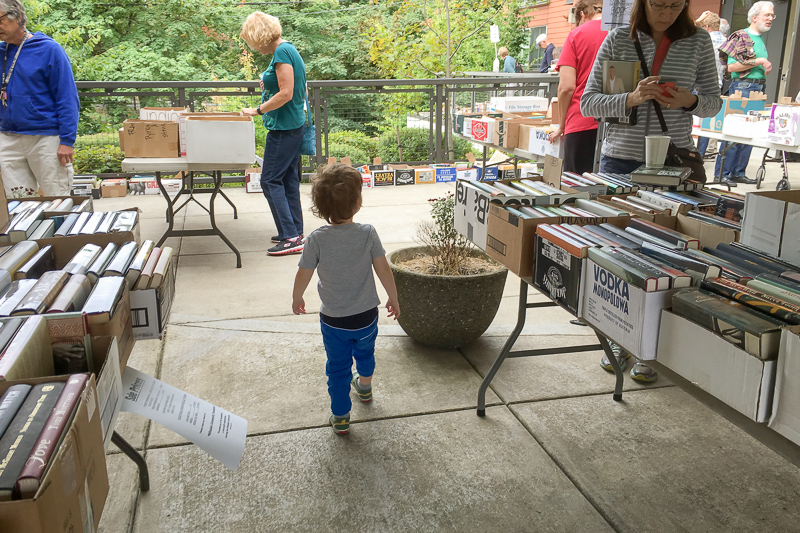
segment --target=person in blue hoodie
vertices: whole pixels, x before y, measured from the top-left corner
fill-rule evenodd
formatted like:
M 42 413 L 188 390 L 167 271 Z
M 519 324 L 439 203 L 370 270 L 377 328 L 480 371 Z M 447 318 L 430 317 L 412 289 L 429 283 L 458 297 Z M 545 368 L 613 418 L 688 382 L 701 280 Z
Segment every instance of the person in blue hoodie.
M 73 145 L 76 139 L 80 105 L 69 58 L 61 46 L 48 36 L 40 32 L 33 34 L 26 30 L 27 18 L 24 7 L 19 0 L 0 0 L 0 54 L 3 58 L 2 79 L 0 83 L 0 170 L 7 197 L 22 197 L 36 195 L 40 187 L 45 196 L 69 195 L 72 185 Z

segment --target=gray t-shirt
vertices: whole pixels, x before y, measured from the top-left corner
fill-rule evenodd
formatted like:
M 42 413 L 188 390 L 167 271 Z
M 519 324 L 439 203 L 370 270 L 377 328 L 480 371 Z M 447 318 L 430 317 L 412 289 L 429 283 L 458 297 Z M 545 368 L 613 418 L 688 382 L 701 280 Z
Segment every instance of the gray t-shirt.
M 318 291 L 322 304 L 319 312 L 332 317 L 344 317 L 364 312 L 380 304 L 373 276 L 372 259 L 386 255 L 379 238 L 373 226 L 366 224 L 351 223 L 338 226 L 327 225 L 313 231 L 307 238 L 298 266 L 307 269 L 316 269 L 319 278 Z

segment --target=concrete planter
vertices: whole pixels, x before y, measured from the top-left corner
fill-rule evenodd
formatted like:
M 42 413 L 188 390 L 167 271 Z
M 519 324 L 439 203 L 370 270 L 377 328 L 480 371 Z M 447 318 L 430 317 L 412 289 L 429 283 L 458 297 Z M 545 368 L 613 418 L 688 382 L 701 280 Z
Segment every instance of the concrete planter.
M 427 247 L 410 247 L 389 253 L 388 258 L 396 282 L 401 313 L 398 322 L 405 332 L 414 340 L 426 346 L 438 348 L 454 348 L 466 345 L 481 336 L 493 321 L 500 304 L 507 274 L 506 268 L 491 273 L 460 276 L 447 276 L 420 274 L 399 267 L 395 264 L 411 258 L 426 251 Z M 475 250 L 473 255 L 487 257 L 479 250 Z

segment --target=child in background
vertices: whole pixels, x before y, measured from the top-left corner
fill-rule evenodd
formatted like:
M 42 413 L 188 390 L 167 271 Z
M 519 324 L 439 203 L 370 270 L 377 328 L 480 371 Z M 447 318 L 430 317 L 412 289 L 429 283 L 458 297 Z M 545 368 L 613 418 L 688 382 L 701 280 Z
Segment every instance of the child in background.
M 320 324 L 327 357 L 326 370 L 331 406 L 330 422 L 336 434 L 347 434 L 349 429 L 351 402 L 349 395 L 352 385 L 361 401 L 366 403 L 372 400 L 372 378 L 375 365 L 374 348 L 377 335 L 378 305 L 380 304 L 372 272 L 373 267 L 388 296 L 386 307 L 390 317 L 397 319 L 400 313 L 394 279 L 378 235 L 371 225 L 354 223 L 353 218 L 362 206 L 362 178 L 358 171 L 347 165 L 337 163 L 323 167 L 312 183 L 312 212 L 329 223 L 308 235 L 294 283 L 292 308 L 295 314 L 305 314 L 304 292 L 317 268 L 319 278 L 318 290 L 321 301 Z M 354 359 L 357 372 L 351 372 Z

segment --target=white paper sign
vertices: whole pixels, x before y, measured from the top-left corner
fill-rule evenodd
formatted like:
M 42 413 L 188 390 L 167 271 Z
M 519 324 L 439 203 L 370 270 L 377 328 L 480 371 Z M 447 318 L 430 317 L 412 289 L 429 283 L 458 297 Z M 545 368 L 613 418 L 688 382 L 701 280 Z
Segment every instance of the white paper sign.
M 235 471 L 238 467 L 243 454 L 247 432 L 247 421 L 240 417 L 128 366 L 123 377 L 123 391 L 125 395 L 121 411 L 132 412 L 148 418 L 172 430 L 192 442 L 229 468 Z
M 601 23 L 601 30 L 608 31 L 620 26 L 629 24 L 631 12 L 634 2 L 633 0 L 603 0 L 603 7 Z
M 497 43 L 500 41 L 499 30 L 499 26 L 495 25 L 491 25 L 490 28 L 490 42 L 493 43 Z

